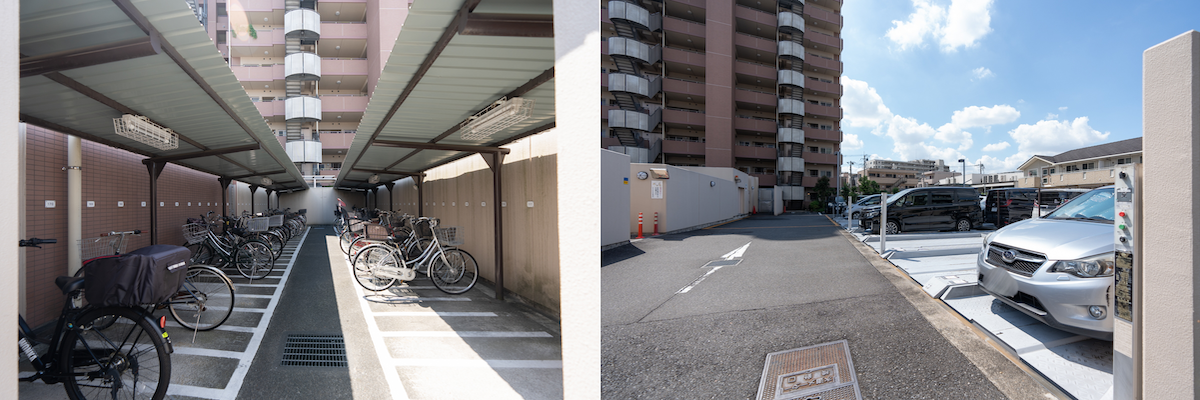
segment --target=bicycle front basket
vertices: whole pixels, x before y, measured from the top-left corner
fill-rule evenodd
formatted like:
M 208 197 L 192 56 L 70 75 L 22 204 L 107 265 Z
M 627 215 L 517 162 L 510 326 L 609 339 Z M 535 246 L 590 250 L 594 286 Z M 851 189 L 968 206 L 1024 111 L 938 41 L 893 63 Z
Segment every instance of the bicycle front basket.
M 80 239 L 78 243 L 80 250 L 81 263 L 97 257 L 108 256 L 124 252 L 123 243 L 121 248 L 114 248 L 122 236 L 116 235 L 113 236 L 106 236 Z
M 464 243 L 461 230 L 461 227 L 450 226 L 452 227 L 439 227 L 435 228 L 435 233 L 440 244 L 444 246 L 459 246 Z
M 247 230 L 251 232 L 264 232 L 268 230 L 270 226 L 269 223 L 270 217 L 259 217 L 255 218 L 251 218 L 247 224 Z
M 283 225 L 284 219 L 284 215 L 275 215 L 270 217 L 269 218 L 269 227 L 279 227 Z
M 390 235 L 388 229 L 384 226 L 380 224 L 370 223 L 365 223 L 366 233 L 366 238 L 372 240 L 386 240 Z
M 197 223 L 191 223 L 183 225 L 183 235 L 188 244 L 195 244 L 203 242 L 209 230 L 207 226 Z

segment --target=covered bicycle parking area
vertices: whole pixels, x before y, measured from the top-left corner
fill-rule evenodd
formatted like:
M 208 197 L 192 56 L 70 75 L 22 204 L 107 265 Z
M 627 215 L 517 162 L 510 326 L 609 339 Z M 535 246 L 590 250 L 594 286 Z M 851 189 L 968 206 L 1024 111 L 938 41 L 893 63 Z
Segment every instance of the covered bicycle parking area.
M 41 313 L 41 324 L 54 317 L 63 298 L 51 282 L 79 260 L 75 239 L 110 231 L 141 229 L 146 233 L 131 240 L 130 249 L 155 243 L 182 244 L 179 228 L 186 219 L 212 211 L 223 215 L 272 207 L 308 208 L 310 214 L 332 212 L 331 197 L 358 203 L 346 190 L 366 193 L 359 205 L 439 217 L 443 224 L 463 227 L 467 235 L 465 247 L 478 257 L 484 278 L 494 283 L 493 298 L 513 293 L 560 319 L 562 344 L 573 335 L 581 346 L 562 346 L 559 363 L 483 363 L 486 368 L 547 368 L 563 379 L 563 390 L 598 394 L 598 273 L 560 266 L 596 263 L 598 188 L 595 184 L 599 121 L 593 96 L 557 96 L 556 77 L 583 87 L 600 88 L 593 66 L 600 52 L 596 27 L 599 16 L 593 4 L 490 0 L 415 2 L 377 87 L 335 188 L 310 188 L 186 5 L 177 0 L 98 0 L 66 3 L 12 0 L 10 8 L 22 10 L 7 25 L 22 28 L 4 48 L 19 60 L 20 96 L 3 99 L 13 112 L 4 121 L 21 124 L 20 136 L 3 146 L 19 176 L 19 189 L 0 203 L 25 211 L 2 230 L 14 237 L 59 238 L 57 248 L 7 251 L 24 261 L 8 271 L 19 279 L 6 280 L 5 315 Z M 486 138 L 461 139 L 464 122 L 502 99 L 523 98 L 535 104 L 531 116 Z M 164 149 L 115 134 L 112 120 L 128 113 L 178 133 L 177 148 Z M 214 398 L 237 394 L 237 390 L 188 392 Z M 278 303 L 278 294 L 253 294 L 263 303 Z M 300 249 L 288 250 L 293 262 Z

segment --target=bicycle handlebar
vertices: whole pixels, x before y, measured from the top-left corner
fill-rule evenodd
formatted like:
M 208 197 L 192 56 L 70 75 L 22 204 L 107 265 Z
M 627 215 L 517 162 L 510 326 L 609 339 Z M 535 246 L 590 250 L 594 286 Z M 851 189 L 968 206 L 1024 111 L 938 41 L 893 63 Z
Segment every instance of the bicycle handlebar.
M 27 240 L 19 240 L 19 247 L 34 247 L 41 248 L 40 244 L 53 244 L 57 243 L 57 239 L 47 239 L 31 238 Z
M 137 235 L 141 233 L 143 231 L 139 230 L 135 230 L 131 231 L 119 232 L 114 231 L 109 233 L 100 234 L 100 236 L 113 236 L 122 235 L 120 236 L 131 234 Z

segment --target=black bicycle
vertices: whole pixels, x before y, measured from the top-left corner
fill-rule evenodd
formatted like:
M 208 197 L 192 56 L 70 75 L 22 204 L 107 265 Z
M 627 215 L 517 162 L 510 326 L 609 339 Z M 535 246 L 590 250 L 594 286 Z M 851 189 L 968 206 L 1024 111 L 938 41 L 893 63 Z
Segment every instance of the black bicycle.
M 170 355 L 173 351 L 167 334 L 164 330 L 165 315 L 156 322 L 146 310 L 137 307 L 115 306 L 97 307 L 88 305 L 77 306 L 74 300 L 84 288 L 85 277 L 60 276 L 54 281 L 66 298 L 62 312 L 56 321 L 53 336 L 40 339 L 23 318 L 19 315 L 19 348 L 36 370 L 33 375 L 18 379 L 31 382 L 40 380 L 48 384 L 62 383 L 70 399 L 164 399 L 171 379 L 171 364 Z M 42 244 L 57 243 L 55 239 L 33 239 L 20 240 L 20 247 L 38 247 Z M 34 350 L 35 343 L 46 343 L 50 348 L 43 355 Z

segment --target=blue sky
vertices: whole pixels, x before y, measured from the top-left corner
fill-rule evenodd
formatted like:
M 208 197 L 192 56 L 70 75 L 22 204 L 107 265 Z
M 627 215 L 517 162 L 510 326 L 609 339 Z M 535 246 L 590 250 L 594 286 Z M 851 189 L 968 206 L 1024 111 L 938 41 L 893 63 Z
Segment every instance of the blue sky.
M 978 172 L 981 162 L 986 173 L 1012 171 L 1034 154 L 1052 155 L 1076 148 L 1142 136 L 1142 54 L 1148 48 L 1200 26 L 1200 1 L 936 0 L 846 0 L 842 11 L 844 18 L 843 130 L 846 136 L 841 147 L 846 161 L 855 160 L 855 172 L 861 167 L 862 155 L 894 160 L 940 159 L 959 167 L 958 158 L 967 158 L 969 172 Z

